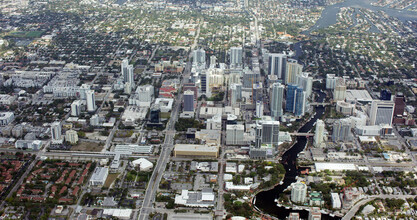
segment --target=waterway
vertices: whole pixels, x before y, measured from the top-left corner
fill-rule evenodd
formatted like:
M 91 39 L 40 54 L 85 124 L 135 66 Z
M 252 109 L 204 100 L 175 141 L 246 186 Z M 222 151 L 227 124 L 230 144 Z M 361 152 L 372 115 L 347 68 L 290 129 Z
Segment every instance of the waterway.
M 373 11 L 383 11 L 389 15 L 395 17 L 404 22 L 410 20 L 417 20 L 417 12 L 406 10 L 399 10 L 386 7 L 381 7 L 370 5 L 374 1 L 368 0 L 346 0 L 346 1 L 329 6 L 326 7 L 323 11 L 320 18 L 317 21 L 312 27 L 303 33 L 308 34 L 313 31 L 324 28 L 328 27 L 336 23 L 337 19 L 337 13 L 341 10 L 339 9 L 343 7 L 364 8 L 369 9 Z
M 282 159 L 283 163 L 286 173 L 282 184 L 275 186 L 273 189 L 261 192 L 256 195 L 254 200 L 255 202 L 255 206 L 265 213 L 279 218 L 280 219 L 284 219 L 292 212 L 297 212 L 300 214 L 300 218 L 307 219 L 308 217 L 308 211 L 302 210 L 295 210 L 287 209 L 283 207 L 278 207 L 276 202 L 274 200 L 278 198 L 281 193 L 292 183 L 296 181 L 296 177 L 299 173 L 296 166 L 296 161 L 298 154 L 305 148 L 307 141 L 307 137 L 297 137 L 297 141 L 295 145 L 283 154 Z M 313 118 L 302 127 L 298 131 L 304 133 L 310 131 L 314 125 L 317 119 L 321 118 L 325 110 L 325 107 L 315 107 L 315 114 Z M 325 99 L 325 94 L 320 92 L 315 93 L 318 95 L 317 102 L 321 102 Z M 333 220 L 338 218 L 327 215 L 322 215 L 322 219 L 326 220 L 329 219 Z

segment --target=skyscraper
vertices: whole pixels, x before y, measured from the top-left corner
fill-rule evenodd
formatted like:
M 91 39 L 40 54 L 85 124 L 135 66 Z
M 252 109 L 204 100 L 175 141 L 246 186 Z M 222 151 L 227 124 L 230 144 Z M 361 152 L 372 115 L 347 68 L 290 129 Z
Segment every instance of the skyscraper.
M 305 72 L 303 72 L 297 76 L 298 80 L 298 86 L 302 88 L 306 93 L 308 99 L 310 97 L 312 93 L 312 89 L 313 79 L 310 75 L 309 77 L 309 73 Z
M 255 146 L 256 148 L 260 148 L 262 144 L 270 144 L 274 146 L 278 146 L 279 132 L 279 128 L 280 124 L 279 121 L 272 120 L 272 118 L 265 116 L 261 118 L 263 119 L 261 120 L 257 120 L 256 123 L 256 127 Z
M 254 104 L 258 101 L 262 101 L 263 97 L 263 88 L 261 83 L 258 83 L 253 85 L 252 94 L 252 103 Z
M 372 101 L 369 118 L 370 118 L 370 125 L 376 125 L 387 124 L 391 126 L 393 118 L 394 112 L 395 103 L 392 101 L 373 100 L 375 101 Z
M 226 126 L 226 144 L 229 145 L 239 145 L 244 144 L 244 125 L 242 124 L 232 124 L 234 125 L 229 124 L 227 125 Z
M 397 93 L 394 99 L 395 104 L 394 113 L 395 116 L 402 116 L 404 114 L 405 106 L 406 108 L 405 99 L 403 93 L 399 92 L 400 93 Z
M 160 109 L 159 105 L 152 105 L 150 109 L 150 115 L 149 113 L 150 120 L 149 118 L 150 123 L 152 123 L 156 124 L 160 123 Z
M 297 84 L 298 76 L 299 75 L 302 73 L 303 67 L 302 65 L 297 63 L 297 60 L 292 59 L 288 59 L 287 63 L 287 67 L 286 74 L 285 84 Z
M 184 112 L 194 112 L 194 108 L 195 104 L 194 99 L 194 91 L 188 90 L 184 92 Z
M 326 89 L 334 90 L 333 89 L 335 88 L 336 84 L 336 80 L 337 78 L 335 74 L 327 74 L 326 77 Z
M 80 115 L 81 111 L 81 107 L 82 103 L 81 100 L 75 100 L 71 105 L 71 116 L 75 116 L 75 117 Z
M 62 138 L 61 130 L 62 130 L 61 126 L 61 122 L 57 121 L 51 124 L 51 134 L 52 140 L 61 140 Z
M 230 98 L 231 106 L 236 106 L 238 102 L 242 100 L 242 85 L 240 84 L 231 84 L 230 88 L 231 96 Z
M 336 101 L 343 101 L 346 97 L 346 86 L 343 78 L 337 78 L 335 87 L 333 91 L 333 100 Z
M 314 146 L 317 147 L 321 147 L 324 142 L 324 133 L 325 125 L 323 121 L 319 119 L 318 119 L 316 123 L 315 133 L 314 138 Z
M 256 108 L 255 115 L 258 119 L 259 118 L 263 116 L 264 106 L 263 102 L 261 101 L 257 101 L 256 104 Z
M 76 131 L 72 130 L 68 130 L 67 132 L 66 130 L 65 136 L 65 140 L 70 143 L 72 144 L 76 144 L 78 141 L 78 135 Z
M 295 104 L 296 94 L 297 86 L 292 84 L 290 84 L 287 86 L 286 99 L 286 108 L 285 108 L 287 112 L 289 112 L 293 113 L 295 109 Z
M 383 90 L 381 90 L 380 93 L 380 100 L 389 101 L 391 100 L 392 93 L 390 93 L 392 92 L 386 89 Z
M 273 53 L 269 54 L 269 60 L 268 75 L 277 75 L 278 79 L 280 79 L 284 82 L 285 82 L 285 78 L 287 61 L 287 56 L 284 54 L 278 54 Z
M 283 111 L 282 106 L 283 106 L 284 90 L 285 88 L 282 84 L 278 83 L 274 83 L 272 86 L 272 88 L 270 97 L 271 101 L 270 99 L 271 116 L 277 119 L 283 115 Z
M 252 88 L 252 85 L 257 83 L 259 81 L 260 75 L 259 73 L 256 73 L 252 71 L 248 68 L 245 68 L 243 71 L 243 87 L 246 88 Z
M 197 68 L 202 68 L 203 70 L 206 66 L 206 54 L 204 49 L 198 49 L 193 51 L 193 66 Z
M 129 65 L 128 59 L 124 59 L 122 62 L 121 68 L 123 80 L 124 83 L 130 83 L 130 86 L 133 87 L 134 83 L 134 70 L 133 65 Z
M 334 122 L 333 127 L 332 139 L 334 142 L 341 141 L 341 142 L 350 140 L 351 124 L 351 120 L 347 118 L 343 119 L 340 119 Z
M 294 112 L 295 116 L 303 116 L 305 112 L 306 108 L 307 97 L 306 92 L 304 92 L 302 88 L 298 87 L 296 91 L 295 104 L 295 108 L 293 114 Z
M 242 61 L 243 51 L 242 47 L 234 47 L 230 48 L 230 67 L 233 68 L 242 67 Z
M 94 112 L 96 110 L 95 97 L 94 90 L 87 90 L 86 93 L 87 107 L 87 111 L 90 112 Z

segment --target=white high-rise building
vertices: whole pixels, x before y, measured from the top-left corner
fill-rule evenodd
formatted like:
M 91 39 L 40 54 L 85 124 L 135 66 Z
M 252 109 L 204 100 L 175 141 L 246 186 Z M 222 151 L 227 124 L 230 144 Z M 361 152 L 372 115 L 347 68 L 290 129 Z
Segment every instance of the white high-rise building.
M 51 134 L 52 140 L 62 140 L 62 136 L 61 132 L 62 132 L 61 122 L 56 121 L 51 124 Z
M 132 87 L 130 82 L 126 82 L 124 86 L 124 93 L 127 94 L 131 94 L 132 90 Z
M 244 143 L 244 125 L 242 124 L 230 124 L 226 125 L 226 144 L 229 145 L 243 145 Z
M 198 49 L 193 51 L 193 67 L 197 68 L 197 69 L 201 70 L 206 68 L 206 54 L 204 49 Z
M 230 89 L 231 93 L 230 102 L 231 102 L 231 106 L 237 106 L 238 102 L 240 102 L 242 99 L 242 85 L 240 84 L 231 84 Z
M 333 90 L 336 86 L 336 82 L 337 78 L 335 74 L 327 74 L 326 77 L 326 89 Z
M 307 99 L 308 98 L 310 97 L 312 93 L 312 89 L 313 79 L 310 75 L 309 77 L 309 73 L 305 72 L 304 72 L 299 75 L 298 76 L 298 86 L 304 89 L 302 90 L 306 92 Z
M 319 119 L 318 121 L 317 119 L 316 125 L 314 139 L 314 146 L 317 147 L 322 147 L 323 144 L 324 146 L 324 133 L 325 125 L 323 121 Z
M 375 101 L 372 101 L 371 107 L 369 115 L 370 121 L 370 125 L 381 125 L 386 124 L 391 126 L 394 114 L 395 105 L 396 104 L 392 101 L 373 100 Z
M 347 89 L 344 81 L 343 78 L 338 78 L 336 81 L 336 85 L 333 92 L 333 100 L 336 101 L 340 101 L 345 100 L 346 96 L 346 89 Z
M 287 62 L 287 56 L 284 54 L 276 54 L 272 53 L 270 54 L 269 55 L 269 60 L 268 75 L 275 75 L 284 82 L 285 82 L 286 77 L 285 77 L 287 66 L 286 68 Z
M 76 117 L 80 115 L 81 111 L 82 101 L 80 100 L 75 100 L 71 105 L 71 116 L 72 116 Z
M 299 182 L 291 184 L 292 185 L 291 194 L 291 201 L 295 203 L 304 203 L 306 200 L 307 192 L 307 188 L 306 184 Z
M 211 55 L 213 56 L 210 56 L 210 68 L 216 68 L 217 64 L 217 57 L 215 55 Z
M 284 85 L 283 85 L 279 83 L 274 83 L 272 86 L 272 88 L 270 98 L 271 99 L 270 102 L 271 116 L 277 119 L 283 115 L 283 106 L 284 92 L 285 88 Z
M 144 86 L 139 86 L 137 87 L 135 92 L 129 99 L 129 105 L 133 105 L 146 107 L 150 107 L 152 102 L 154 98 L 154 87 L 151 85 L 142 85 Z
M 263 116 L 264 106 L 263 102 L 258 100 L 256 103 L 256 110 L 255 115 L 257 118 L 261 118 Z
M 351 120 L 348 118 L 343 118 L 345 119 L 340 119 L 334 122 L 333 127 L 332 135 L 332 139 L 334 142 L 341 141 L 341 142 L 348 141 L 350 140 L 351 126 Z
M 134 85 L 134 70 L 133 65 L 131 65 L 127 64 L 129 63 L 127 59 L 124 59 L 122 62 L 121 68 L 123 80 L 124 83 L 130 83 L 130 86 L 133 87 Z
M 100 124 L 100 117 L 96 114 L 94 115 L 90 118 L 90 125 L 93 126 L 99 126 Z
M 297 84 L 298 76 L 302 73 L 303 67 L 300 63 L 299 65 L 296 60 L 292 59 L 288 59 L 287 63 L 287 67 L 286 74 L 285 84 Z
M 86 91 L 90 90 L 91 89 L 91 85 L 87 84 L 82 84 L 79 89 L 79 96 L 81 100 L 86 100 Z
M 194 112 L 194 108 L 195 104 L 194 99 L 194 91 L 188 90 L 184 92 L 184 112 Z
M 242 47 L 232 47 L 230 50 L 230 67 L 233 68 L 242 67 L 242 63 L 243 51 Z
M 67 132 L 66 130 L 65 136 L 65 140 L 70 143 L 72 144 L 76 144 L 78 141 L 78 135 L 76 131 L 72 130 L 68 130 Z
M 88 112 L 94 112 L 96 110 L 95 97 L 94 90 L 87 90 L 86 93 L 87 109 Z

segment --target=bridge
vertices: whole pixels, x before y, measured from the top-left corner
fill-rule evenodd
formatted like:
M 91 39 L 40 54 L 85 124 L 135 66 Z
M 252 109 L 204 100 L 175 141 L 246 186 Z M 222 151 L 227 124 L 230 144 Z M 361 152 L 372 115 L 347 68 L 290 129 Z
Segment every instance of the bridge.
M 325 106 L 332 105 L 332 103 L 324 102 L 313 102 L 309 104 L 311 105 L 309 106 Z
M 294 136 L 298 136 L 313 137 L 314 135 L 314 133 L 303 133 L 293 132 L 295 133 L 290 133 L 290 135 Z

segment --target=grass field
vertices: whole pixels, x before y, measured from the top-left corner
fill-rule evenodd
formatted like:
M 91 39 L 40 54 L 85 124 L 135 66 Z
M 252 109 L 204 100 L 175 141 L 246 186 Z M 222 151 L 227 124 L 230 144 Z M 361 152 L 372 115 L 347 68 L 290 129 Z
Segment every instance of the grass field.
M 11 37 L 24 38 L 38 38 L 42 36 L 43 32 L 44 31 L 14 31 L 16 32 L 11 32 L 7 35 Z
M 103 149 L 103 145 L 99 143 L 89 142 L 84 142 L 80 141 L 78 144 L 72 147 L 71 146 L 71 151 L 86 151 L 99 152 Z
M 105 187 L 109 188 L 114 181 L 115 181 L 119 174 L 120 173 L 111 173 L 113 174 L 108 174 L 108 176 L 103 187 Z

